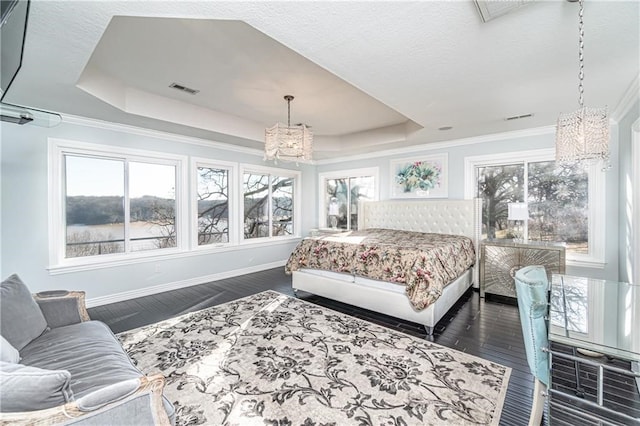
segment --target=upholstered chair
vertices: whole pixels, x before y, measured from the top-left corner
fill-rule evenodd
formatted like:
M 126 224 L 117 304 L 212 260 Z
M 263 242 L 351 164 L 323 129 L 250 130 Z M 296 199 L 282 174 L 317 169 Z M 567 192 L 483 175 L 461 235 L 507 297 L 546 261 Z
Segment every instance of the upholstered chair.
M 544 266 L 527 266 L 517 271 L 515 275 L 515 284 L 517 295 L 518 306 L 523 334 L 528 364 L 535 379 L 534 396 L 529 426 L 539 426 L 541 422 L 545 404 L 544 396 L 549 383 L 550 370 L 548 353 L 542 350 L 549 347 L 548 336 L 548 292 L 549 286 L 546 272 Z

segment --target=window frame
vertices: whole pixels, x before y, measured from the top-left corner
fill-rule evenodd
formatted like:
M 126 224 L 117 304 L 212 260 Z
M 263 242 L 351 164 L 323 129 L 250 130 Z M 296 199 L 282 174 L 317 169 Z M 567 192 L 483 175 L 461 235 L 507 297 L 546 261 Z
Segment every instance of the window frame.
M 256 247 L 289 244 L 293 240 L 300 239 L 302 224 L 302 171 L 217 160 L 212 158 L 183 155 L 55 138 L 48 138 L 48 231 L 49 263 L 47 270 L 54 275 L 128 265 L 161 260 L 182 258 L 216 253 L 243 250 L 249 246 Z M 65 207 L 65 154 L 120 160 L 125 159 L 150 163 L 171 164 L 176 167 L 176 184 L 175 188 L 176 206 L 176 247 L 161 249 L 70 258 L 65 257 L 66 228 Z M 293 235 L 251 239 L 244 240 L 243 224 L 244 216 L 242 183 L 239 178 L 245 170 L 257 173 L 266 173 L 294 179 L 293 196 L 294 200 L 293 221 Z M 197 212 L 197 166 L 229 169 L 229 243 L 198 246 L 197 222 L 190 217 Z
M 605 199 L 605 173 L 602 169 L 602 161 L 590 163 L 588 170 L 588 193 L 589 201 L 588 224 L 589 253 L 585 254 L 569 252 L 566 253 L 567 264 L 571 266 L 586 267 L 603 269 L 605 265 L 604 253 L 605 239 L 605 223 L 606 216 L 605 203 L 596 201 Z M 521 151 L 464 157 L 464 193 L 466 199 L 473 199 L 476 195 L 477 190 L 476 173 L 476 167 L 495 166 L 510 164 L 522 164 L 526 166 L 529 163 L 545 161 L 555 161 L 555 149 L 551 148 Z M 528 181 L 527 169 L 525 166 L 525 182 Z
M 193 251 L 209 251 L 232 246 L 237 245 L 240 233 L 239 218 L 237 214 L 235 214 L 238 210 L 237 204 L 238 198 L 237 194 L 239 187 L 237 163 L 225 161 L 215 160 L 203 157 L 191 157 L 190 204 L 191 208 L 188 222 L 191 229 L 190 236 L 191 242 L 190 246 Z M 228 243 L 221 243 L 202 245 L 198 245 L 198 224 L 197 219 L 198 205 L 197 201 L 198 185 L 198 175 L 197 171 L 198 167 L 203 167 L 221 169 L 227 170 L 228 174 L 228 209 L 229 213 L 228 217 L 229 239 Z
M 280 241 L 294 239 L 299 239 L 301 235 L 301 193 L 301 172 L 296 170 L 276 168 L 242 163 L 239 168 L 237 186 L 239 190 L 236 199 L 239 215 L 237 216 L 238 220 L 238 228 L 237 232 L 238 240 L 238 244 L 242 246 L 251 245 L 258 245 L 276 241 Z M 292 235 L 275 236 L 251 238 L 245 238 L 244 233 L 244 222 L 245 218 L 244 199 L 244 173 L 249 172 L 260 174 L 267 174 L 270 176 L 287 177 L 293 179 L 293 230 Z M 269 208 L 271 222 L 272 209 Z M 271 185 L 269 185 L 269 192 L 271 196 Z M 269 200 L 269 206 L 271 207 L 271 200 Z
M 139 259 L 170 255 L 187 251 L 189 247 L 189 241 L 187 193 L 187 157 L 182 155 L 162 153 L 151 151 L 111 146 L 53 138 L 49 138 L 49 221 L 48 225 L 49 245 L 49 271 L 76 271 L 92 269 L 101 265 L 112 266 L 129 263 Z M 65 158 L 66 154 L 86 157 L 176 166 L 175 196 L 176 200 L 176 220 L 174 226 L 176 234 L 176 247 L 160 249 L 108 254 L 93 256 L 67 258 L 65 246 L 66 238 L 65 198 L 66 193 Z M 125 221 L 129 221 L 129 214 L 125 211 Z
M 329 179 L 349 179 L 359 177 L 365 177 L 370 176 L 374 178 L 374 191 L 373 201 L 378 200 L 380 187 L 379 180 L 379 167 L 368 167 L 370 168 L 365 168 L 341 170 L 318 173 L 319 197 L 318 203 L 319 207 L 318 214 L 318 228 L 323 229 L 328 228 L 327 219 L 325 214 L 327 206 L 325 201 L 326 189 L 326 181 Z M 348 227 L 347 231 L 351 229 L 351 221 L 350 217 L 352 212 L 347 213 Z M 348 208 L 350 208 L 350 203 L 348 203 Z

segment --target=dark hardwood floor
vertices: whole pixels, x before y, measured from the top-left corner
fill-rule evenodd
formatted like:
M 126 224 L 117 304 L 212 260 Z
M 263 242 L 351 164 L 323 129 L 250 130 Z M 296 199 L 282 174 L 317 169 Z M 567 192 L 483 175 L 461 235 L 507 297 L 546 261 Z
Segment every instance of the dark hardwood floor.
M 477 291 L 469 290 L 439 323 L 430 339 L 436 343 L 480 357 L 513 368 L 500 423 L 500 425 L 527 425 L 533 396 L 533 377 L 529 372 L 518 314 L 517 306 L 500 300 L 481 300 Z M 272 290 L 293 296 L 290 277 L 284 274 L 283 267 L 260 272 L 97 307 L 89 309 L 90 318 L 105 322 L 117 333 L 254 294 L 261 291 Z M 401 320 L 305 293 L 299 292 L 298 297 L 307 301 L 410 334 L 419 338 L 428 338 L 421 325 Z M 640 398 L 633 384 L 623 379 L 616 381 L 610 391 L 614 393 L 613 401 L 640 411 Z M 565 363 L 557 368 L 559 376 L 554 375 L 554 383 L 570 388 L 576 381 L 569 364 Z M 586 392 L 595 395 L 595 387 L 592 371 L 583 371 Z M 557 424 L 590 424 L 592 423 L 559 417 Z

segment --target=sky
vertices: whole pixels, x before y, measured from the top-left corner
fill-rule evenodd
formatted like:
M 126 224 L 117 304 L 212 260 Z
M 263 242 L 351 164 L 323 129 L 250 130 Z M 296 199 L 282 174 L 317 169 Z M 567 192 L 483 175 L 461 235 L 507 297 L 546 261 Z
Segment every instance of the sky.
M 125 162 L 120 160 L 92 158 L 66 155 L 66 170 L 67 196 L 124 196 L 124 174 Z M 168 198 L 174 198 L 175 178 L 175 166 L 162 165 L 134 162 L 129 162 L 130 198 L 136 198 L 146 195 Z

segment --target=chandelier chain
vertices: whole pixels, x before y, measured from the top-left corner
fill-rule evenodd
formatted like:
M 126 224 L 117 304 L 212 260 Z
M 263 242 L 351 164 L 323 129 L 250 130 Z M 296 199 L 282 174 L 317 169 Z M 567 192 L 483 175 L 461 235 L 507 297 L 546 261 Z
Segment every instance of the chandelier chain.
M 579 55 L 579 83 L 578 87 L 579 93 L 579 110 L 569 113 L 561 113 L 558 118 L 556 137 L 556 161 L 567 164 L 573 164 L 581 162 L 604 161 L 604 166 L 603 170 L 609 167 L 609 125 L 607 108 L 588 108 L 584 106 L 584 17 L 584 0 L 576 0 L 579 4 Z
M 579 0 L 579 7 L 580 5 L 579 14 L 579 105 L 581 109 L 584 105 L 584 89 L 583 85 L 584 75 L 584 56 L 583 52 L 584 48 L 584 31 L 583 8 L 583 0 Z

